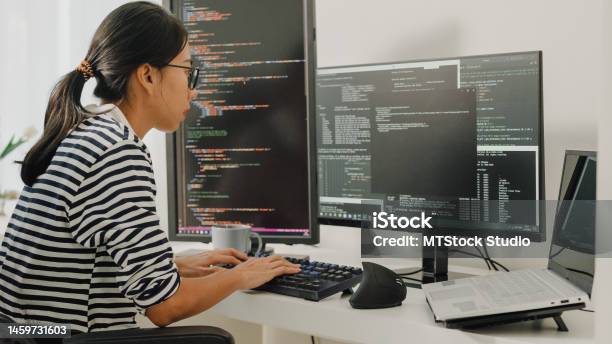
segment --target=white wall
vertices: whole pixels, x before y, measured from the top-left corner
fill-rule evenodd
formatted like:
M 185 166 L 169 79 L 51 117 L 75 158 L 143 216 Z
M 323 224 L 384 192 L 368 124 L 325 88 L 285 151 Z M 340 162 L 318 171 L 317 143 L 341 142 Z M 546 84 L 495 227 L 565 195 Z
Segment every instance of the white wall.
M 128 0 L 103 0 L 94 1 L 72 0 L 21 0 L 1 2 L 0 21 L 0 102 L 0 147 L 3 148 L 12 134 L 20 135 L 26 127 L 34 125 L 42 134 L 44 114 L 51 89 L 61 76 L 76 67 L 80 61 L 84 58 L 96 28 L 108 13 Z M 9 161 L 22 159 L 35 139 L 17 149 L 6 161 L 0 162 L 0 189 L 21 190 L 22 186 L 19 176 L 19 167 Z M 95 101 L 91 95 L 95 82 L 91 81 L 86 84 L 82 100 L 85 105 Z M 162 4 L 161 0 L 151 2 Z
M 0 19 L 0 48 L 2 52 L 0 58 L 0 145 L 3 149 L 12 134 L 20 135 L 28 125 L 35 125 L 41 133 L 46 103 L 52 83 L 58 76 L 57 70 L 61 60 L 63 43 L 60 37 L 61 26 L 60 22 L 62 5 L 41 0 L 39 1 L 6 1 L 1 4 Z M 18 191 L 22 185 L 15 185 L 18 175 L 18 168 L 9 162 L 23 156 L 28 148 L 23 146 L 0 163 L 0 186 Z
M 598 183 L 597 194 L 599 200 L 612 200 L 612 153 L 612 42 L 609 35 L 612 31 L 612 2 L 607 1 L 603 15 L 605 25 L 604 30 L 608 35 L 604 36 L 603 42 L 605 67 L 602 76 L 605 81 L 600 93 L 602 101 L 602 107 L 599 118 L 599 130 Z M 605 254 L 606 258 L 598 258 L 596 261 L 594 297 L 597 301 L 595 311 L 595 326 L 598 343 L 608 343 L 612 337 L 612 328 L 609 323 L 612 318 L 612 296 L 610 292 L 612 288 L 612 261 L 609 254 Z M 598 212 L 597 239 L 604 237 L 610 238 L 610 220 L 612 216 L 607 212 Z

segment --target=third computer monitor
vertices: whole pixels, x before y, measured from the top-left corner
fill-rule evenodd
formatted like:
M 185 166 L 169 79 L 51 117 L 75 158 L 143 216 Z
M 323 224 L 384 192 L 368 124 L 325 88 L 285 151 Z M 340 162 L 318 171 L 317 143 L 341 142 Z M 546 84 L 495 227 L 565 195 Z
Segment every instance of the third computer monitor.
M 397 213 L 423 211 L 434 215 L 439 227 L 466 233 L 492 231 L 514 235 L 518 232 L 535 240 L 544 238 L 544 209 L 536 201 L 544 198 L 542 116 L 542 54 L 537 51 L 389 63 L 319 68 L 317 75 L 317 143 L 320 204 L 319 217 L 323 223 L 357 225 L 371 217 L 373 212 Z

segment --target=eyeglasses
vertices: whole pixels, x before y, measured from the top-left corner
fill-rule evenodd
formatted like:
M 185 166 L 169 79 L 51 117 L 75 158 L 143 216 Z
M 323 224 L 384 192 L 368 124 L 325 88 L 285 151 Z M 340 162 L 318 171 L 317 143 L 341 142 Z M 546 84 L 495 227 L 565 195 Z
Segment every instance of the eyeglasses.
M 189 70 L 188 79 L 188 86 L 191 90 L 195 89 L 198 83 L 199 77 L 200 69 L 196 67 L 189 67 L 171 64 L 167 64 L 166 66 L 174 67 L 178 68 L 187 69 Z

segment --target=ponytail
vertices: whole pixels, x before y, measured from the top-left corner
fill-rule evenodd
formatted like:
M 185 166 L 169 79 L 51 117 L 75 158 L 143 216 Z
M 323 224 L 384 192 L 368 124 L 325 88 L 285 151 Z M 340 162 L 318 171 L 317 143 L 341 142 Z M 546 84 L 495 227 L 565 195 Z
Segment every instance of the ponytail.
M 21 174 L 21 178 L 26 185 L 32 186 L 37 177 L 44 173 L 47 169 L 58 147 L 62 141 L 69 133 L 74 128 L 87 116 L 87 112 L 81 105 L 80 100 L 83 88 L 87 78 L 81 73 L 76 70 L 74 70 L 64 76 L 55 86 L 50 96 L 45 115 L 43 135 L 33 146 L 26 155 L 22 165 Z

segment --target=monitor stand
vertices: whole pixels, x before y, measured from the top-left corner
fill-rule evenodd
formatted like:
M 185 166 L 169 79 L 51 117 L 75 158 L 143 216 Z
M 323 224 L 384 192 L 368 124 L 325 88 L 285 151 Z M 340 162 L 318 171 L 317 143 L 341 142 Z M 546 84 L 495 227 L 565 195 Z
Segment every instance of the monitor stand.
M 473 276 L 472 274 L 461 273 L 457 272 L 449 271 L 448 267 L 449 251 L 447 246 L 424 246 L 422 249 L 422 272 L 409 275 L 408 278 L 413 279 L 417 282 L 424 284 L 453 280 Z M 409 273 L 415 269 L 413 268 L 409 269 L 393 269 L 398 274 L 402 274 Z M 420 288 L 420 284 L 407 282 L 406 280 L 406 287 Z
M 448 248 L 445 246 L 440 247 L 436 246 L 423 246 L 422 249 L 422 283 L 425 284 L 449 280 L 448 271 Z

